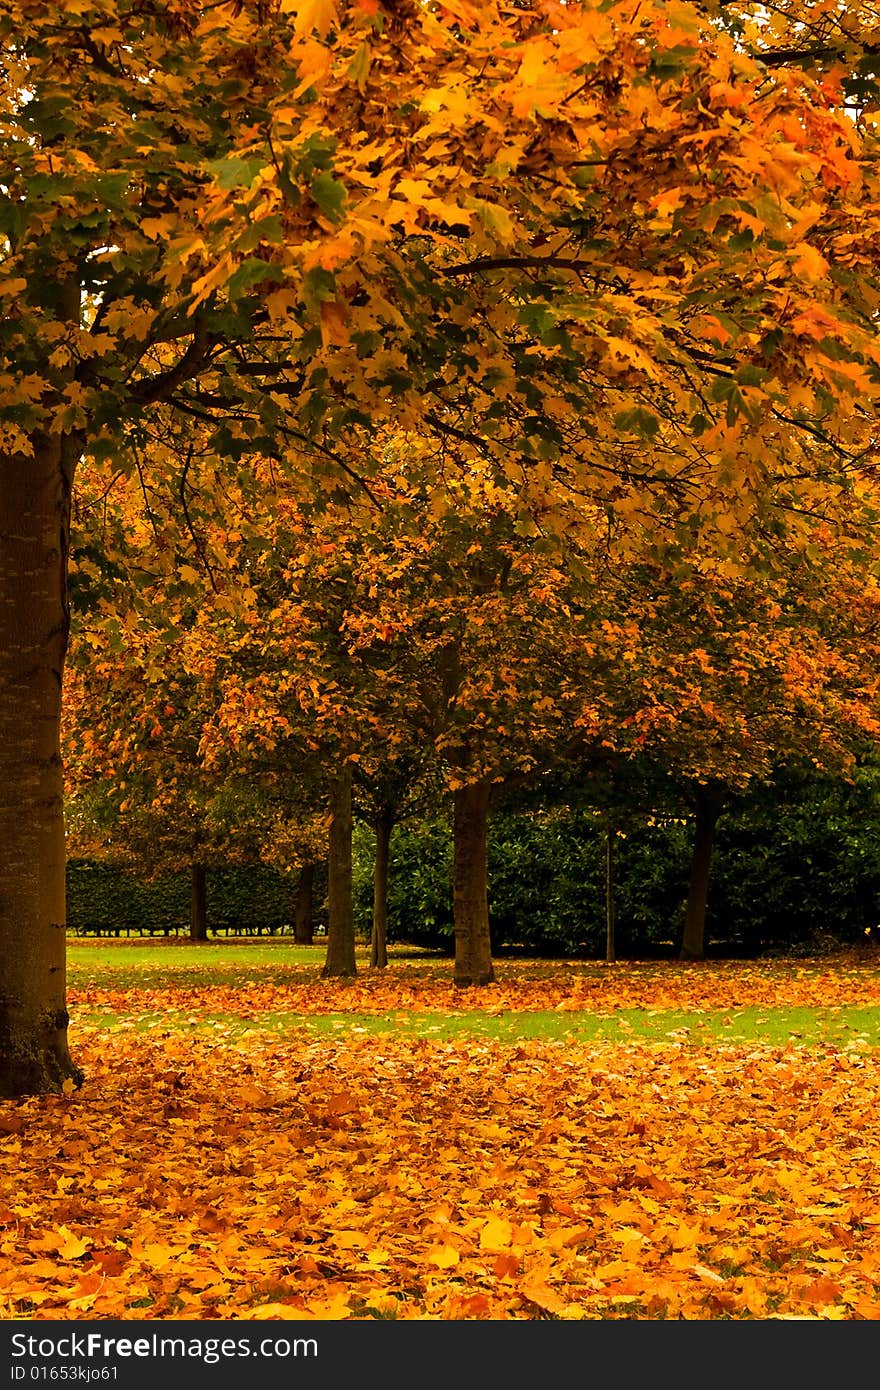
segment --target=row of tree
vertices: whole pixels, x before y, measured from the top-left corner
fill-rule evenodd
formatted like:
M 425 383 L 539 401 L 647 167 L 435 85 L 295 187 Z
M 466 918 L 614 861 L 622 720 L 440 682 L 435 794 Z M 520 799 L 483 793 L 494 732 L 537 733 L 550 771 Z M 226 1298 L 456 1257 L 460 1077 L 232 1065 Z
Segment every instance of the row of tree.
M 682 814 L 647 815 L 635 804 L 617 807 L 613 829 L 607 812 L 593 806 L 597 788 L 549 787 L 544 778 L 540 785 L 497 792 L 488 827 L 489 917 L 493 952 L 595 959 L 611 952 L 626 958 L 670 956 L 679 942 L 693 846 L 693 824 Z M 876 943 L 880 919 L 880 817 L 877 813 L 878 768 L 861 768 L 852 784 L 836 778 L 783 776 L 730 797 L 718 821 L 706 922 L 706 950 L 713 955 L 755 956 L 770 951 L 806 954 L 844 944 Z M 120 857 L 123 840 L 116 835 L 113 851 L 103 848 L 100 859 L 68 862 L 68 926 L 74 933 L 110 936 L 129 935 L 282 934 L 304 945 L 327 931 L 325 866 L 284 872 L 261 863 L 205 867 L 204 922 L 192 918 L 192 869 L 176 860 L 146 863 Z M 438 813 L 415 816 L 396 827 L 389 849 L 387 941 L 448 954 L 454 949 L 452 824 L 445 804 Z M 370 941 L 375 907 L 375 832 L 365 820 L 356 820 L 353 848 L 354 909 L 357 939 Z
M 204 866 L 238 857 L 301 870 L 304 895 L 316 861 L 329 857 L 328 975 L 355 972 L 351 838 L 353 808 L 376 832 L 372 963 L 385 965 L 389 847 L 395 825 L 452 801 L 455 980 L 464 986 L 492 979 L 487 882 L 487 833 L 491 802 L 519 787 L 547 805 L 579 791 L 604 814 L 610 852 L 616 827 L 636 817 L 682 814 L 694 818 L 693 858 L 681 951 L 684 958 L 702 958 L 713 833 L 726 797 L 789 768 L 849 775 L 871 751 L 878 732 L 876 624 L 880 603 L 852 552 L 852 536 L 817 524 L 808 549 L 740 527 L 736 553 L 720 556 L 686 531 L 651 561 L 623 553 L 605 526 L 561 541 L 522 519 L 515 496 L 475 466 L 446 483 L 435 481 L 416 441 L 401 440 L 388 452 L 386 476 L 361 503 L 299 503 L 290 484 L 270 504 L 251 499 L 236 536 L 180 535 L 171 501 L 154 492 L 145 529 L 139 496 L 129 483 L 78 500 L 84 520 L 97 497 L 126 567 L 73 553 L 85 614 L 68 675 L 66 754 L 70 789 L 69 820 L 76 853 L 121 856 L 162 869 L 185 862 L 193 867 L 192 934 L 205 935 Z M 180 587 L 181 545 L 197 542 L 206 564 Z M 200 476 L 191 432 L 190 482 L 197 489 Z M 210 568 L 211 549 L 223 554 L 223 571 Z
M 307 505 L 338 492 L 376 491 L 403 439 L 416 440 L 434 479 L 451 479 L 446 509 L 454 515 L 461 489 L 497 487 L 516 516 L 561 543 L 572 536 L 589 569 L 602 527 L 612 539 L 611 568 L 646 571 L 699 611 L 725 565 L 777 564 L 797 588 L 799 558 L 829 544 L 850 576 L 875 488 L 871 473 L 880 387 L 876 17 L 872 4 L 757 3 L 503 0 L 174 0 L 0 0 L 0 98 L 4 163 L 0 212 L 0 1092 L 41 1091 L 79 1076 L 66 1044 L 61 694 L 68 629 L 67 561 L 74 476 L 84 466 L 143 480 L 146 522 L 155 489 L 171 488 L 188 545 L 173 548 L 179 584 L 209 565 L 222 595 L 227 545 L 234 574 L 253 501 L 260 516 L 272 472 Z M 479 938 L 478 850 L 494 760 L 441 732 L 458 778 L 461 912 Z M 579 732 L 600 734 L 606 716 L 576 693 L 545 713 L 550 726 L 580 712 Z M 825 635 L 819 629 L 797 677 L 812 692 Z M 663 722 L 664 676 L 634 727 Z M 94 507 L 89 545 L 119 560 Z M 627 630 L 610 615 L 609 648 L 627 662 Z M 468 978 L 486 975 L 486 955 L 475 945 Z M 339 826 L 349 760 L 338 756 Z M 643 682 L 659 681 L 663 663 L 646 660 Z M 454 663 L 437 654 L 450 686 L 460 688 Z M 678 575 L 681 546 L 696 558 Z

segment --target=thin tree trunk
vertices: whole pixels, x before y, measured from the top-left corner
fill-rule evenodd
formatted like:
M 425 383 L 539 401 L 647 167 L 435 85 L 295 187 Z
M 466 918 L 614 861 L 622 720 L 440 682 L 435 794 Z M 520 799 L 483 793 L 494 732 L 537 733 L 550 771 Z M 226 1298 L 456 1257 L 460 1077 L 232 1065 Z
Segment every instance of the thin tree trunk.
M 388 877 L 391 838 L 394 822 L 392 813 L 386 809 L 376 818 L 376 844 L 374 870 L 374 886 L 370 965 L 375 968 L 385 968 L 387 964 Z
M 300 871 L 295 904 L 294 939 L 297 945 L 312 945 L 314 928 L 313 917 L 313 896 L 315 868 L 314 864 L 304 864 Z
M 494 980 L 489 929 L 488 900 L 487 841 L 490 782 L 484 781 L 456 790 L 454 800 L 454 928 L 455 950 L 454 981 L 456 986 L 484 985 Z
M 722 809 L 722 800 L 719 792 L 713 788 L 699 787 L 697 791 L 695 807 L 696 817 L 692 863 L 680 960 L 703 960 L 705 953 L 705 930 L 711 860 L 716 826 Z
M 207 925 L 207 893 L 206 868 L 204 864 L 193 862 L 191 866 L 191 892 L 190 937 L 195 942 L 204 942 L 208 940 Z
M 63 777 L 60 747 L 61 688 L 69 625 L 66 585 L 70 494 L 76 455 L 70 439 L 33 437 L 33 456 L 9 455 L 0 458 L 0 1095 L 11 1097 L 60 1089 L 65 1081 L 82 1079 L 68 1052 L 65 982 L 65 855 L 63 813 Z
M 606 828 L 605 845 L 605 874 L 606 942 L 605 963 L 614 963 L 616 959 L 615 942 L 615 920 L 613 870 L 613 854 L 614 832 L 610 826 Z
M 329 835 L 328 878 L 328 906 L 329 914 L 327 952 L 322 974 L 328 977 L 353 977 L 356 973 L 352 878 L 352 772 L 350 764 L 333 781 L 330 792 L 331 821 Z

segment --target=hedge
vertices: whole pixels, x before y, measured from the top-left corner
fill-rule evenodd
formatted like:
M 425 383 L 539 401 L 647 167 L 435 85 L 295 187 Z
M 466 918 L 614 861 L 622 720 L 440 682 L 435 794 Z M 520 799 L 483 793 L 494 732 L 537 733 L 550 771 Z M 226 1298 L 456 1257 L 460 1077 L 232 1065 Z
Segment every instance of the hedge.
M 67 864 L 68 930 L 83 935 L 170 934 L 189 933 L 190 877 L 185 871 L 146 880 L 118 867 L 81 860 Z M 293 930 L 297 874 L 286 875 L 262 865 L 207 868 L 207 914 L 209 931 L 253 935 Z M 316 908 L 320 910 L 322 894 L 320 885 L 316 885 Z
M 826 934 L 846 943 L 877 936 L 880 917 L 880 819 L 872 786 L 817 782 L 786 798 L 767 790 L 728 809 L 719 823 L 711 877 L 707 930 L 710 954 L 754 954 L 767 949 L 805 946 Z M 601 955 L 604 950 L 605 916 L 604 828 L 594 811 L 563 808 L 548 812 L 495 813 L 489 824 L 490 927 L 494 948 L 519 948 L 540 954 Z M 637 822 L 614 840 L 614 884 L 617 950 L 620 955 L 672 954 L 679 945 L 690 866 L 691 825 L 670 817 L 657 823 Z M 389 940 L 452 950 L 452 844 L 448 822 L 437 819 L 421 825 L 400 824 L 392 839 L 389 892 Z M 361 827 L 355 839 L 355 901 L 359 930 L 368 933 L 372 899 L 372 836 Z

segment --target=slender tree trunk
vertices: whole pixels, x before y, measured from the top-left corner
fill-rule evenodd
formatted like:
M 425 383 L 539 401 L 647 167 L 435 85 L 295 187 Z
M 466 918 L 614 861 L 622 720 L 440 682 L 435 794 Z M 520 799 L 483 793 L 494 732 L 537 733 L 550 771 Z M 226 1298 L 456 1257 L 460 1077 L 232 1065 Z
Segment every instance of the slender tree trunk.
M 70 493 L 76 456 L 72 441 L 34 436 L 32 457 L 0 456 L 0 1095 L 11 1097 L 60 1089 L 65 1081 L 82 1079 L 68 1052 L 65 982 L 65 855 L 63 813 L 63 777 L 60 747 L 61 689 L 69 626 L 66 586 Z
M 716 826 L 722 807 L 721 795 L 715 788 L 699 787 L 696 798 L 696 819 L 691 872 L 680 960 L 703 960 L 705 953 L 705 929 L 711 860 Z
M 606 963 L 614 963 L 616 959 L 615 942 L 615 917 L 614 902 L 613 857 L 614 832 L 611 826 L 606 828 L 605 843 L 605 884 L 606 948 L 605 957 Z
M 385 968 L 387 964 L 388 877 L 391 838 L 394 822 L 392 813 L 386 808 L 377 818 L 375 827 L 376 843 L 374 870 L 374 886 L 370 965 L 376 968 Z
M 488 900 L 487 839 L 490 782 L 485 781 L 456 790 L 454 802 L 454 927 L 455 949 L 454 982 L 457 986 L 484 985 L 494 980 L 489 929 Z
M 328 874 L 328 903 L 329 915 L 327 952 L 322 974 L 329 977 L 353 977 L 356 973 L 352 877 L 352 771 L 349 764 L 332 782 L 330 796 L 331 822 L 329 836 Z
M 301 869 L 297 889 L 295 904 L 294 939 L 297 945 L 313 945 L 313 898 L 315 865 L 306 863 Z
M 193 862 L 191 866 L 191 892 L 190 937 L 195 942 L 204 942 L 208 940 L 207 923 L 207 893 L 206 868 L 204 864 Z

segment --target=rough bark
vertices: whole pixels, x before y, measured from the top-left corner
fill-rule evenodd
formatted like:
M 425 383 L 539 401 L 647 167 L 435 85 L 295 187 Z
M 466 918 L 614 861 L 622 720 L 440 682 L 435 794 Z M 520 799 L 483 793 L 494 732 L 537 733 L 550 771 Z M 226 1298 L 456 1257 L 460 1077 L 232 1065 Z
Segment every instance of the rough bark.
M 329 835 L 328 876 L 328 937 L 326 957 L 322 972 L 326 977 L 353 977 L 356 973 L 352 878 L 352 771 L 349 765 L 332 782 L 330 792 L 331 821 Z
M 33 457 L 0 456 L 0 1095 L 11 1097 L 60 1089 L 65 1081 L 82 1079 L 68 1052 L 65 982 L 65 858 L 60 741 L 61 689 L 69 626 L 66 584 L 70 495 L 75 459 L 72 443 L 55 438 L 33 437 Z
M 456 986 L 486 985 L 494 980 L 489 929 L 487 853 L 488 812 L 491 786 L 489 782 L 483 781 L 457 790 L 454 799 L 454 929 L 455 951 L 454 982 Z
M 613 875 L 613 855 L 614 833 L 610 826 L 606 829 L 605 844 L 605 890 L 606 944 L 605 963 L 614 963 L 616 959 L 615 930 L 614 888 Z
M 700 788 L 697 792 L 695 807 L 696 815 L 692 863 L 680 960 L 702 960 L 705 955 L 705 932 L 711 860 L 716 826 L 722 807 L 721 795 L 714 787 Z
M 393 814 L 387 808 L 377 818 L 375 827 L 376 845 L 374 868 L 374 883 L 370 965 L 375 968 L 385 968 L 387 964 L 388 877 L 391 836 L 394 824 Z
M 207 891 L 206 868 L 204 864 L 194 862 L 191 866 L 191 892 L 190 937 L 195 942 L 204 942 L 208 940 L 207 923 Z
M 295 943 L 299 945 L 312 945 L 314 929 L 313 914 L 313 901 L 315 866 L 311 864 L 302 865 L 299 878 L 295 903 L 294 934 Z

